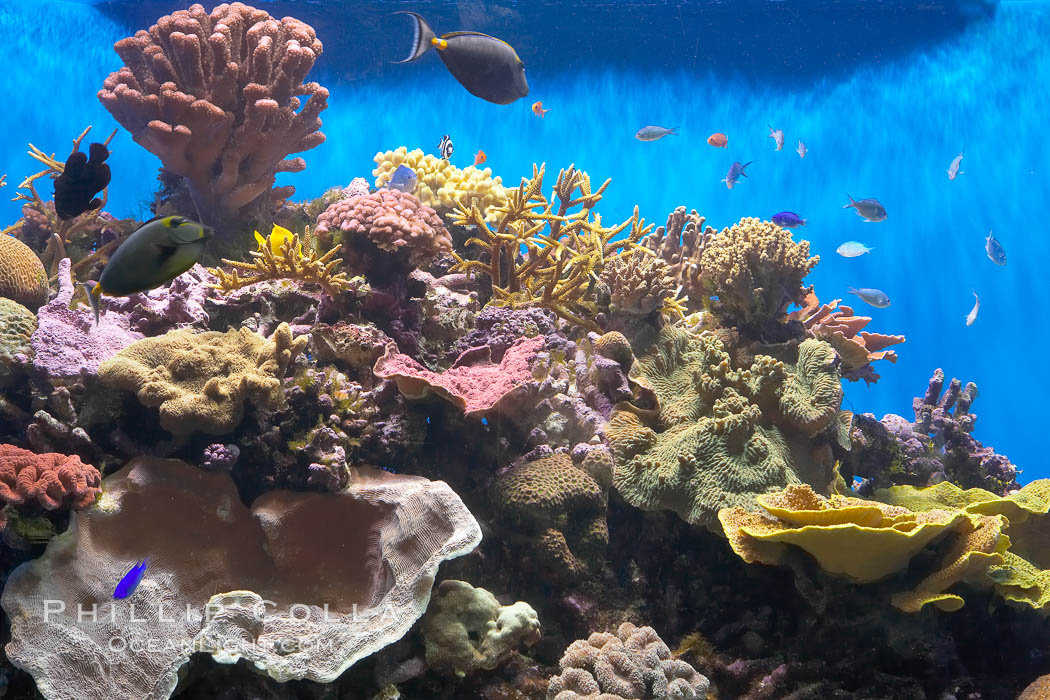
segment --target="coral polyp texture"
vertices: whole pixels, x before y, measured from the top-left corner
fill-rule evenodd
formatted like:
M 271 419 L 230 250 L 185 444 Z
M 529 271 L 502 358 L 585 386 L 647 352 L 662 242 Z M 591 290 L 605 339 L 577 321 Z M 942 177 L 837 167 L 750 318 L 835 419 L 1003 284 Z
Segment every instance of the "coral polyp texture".
M 827 494 L 835 479 L 830 443 L 836 428 L 842 393 L 831 347 L 821 341 L 807 340 L 798 346 L 795 358 L 784 361 L 758 354 L 749 368 L 735 369 L 721 341 L 712 335 L 701 335 L 666 325 L 652 353 L 637 360 L 630 377 L 656 394 L 659 410 L 644 409 L 625 403 L 615 406 L 606 431 L 616 462 L 614 484 L 628 502 L 644 509 L 670 509 L 689 522 L 716 530 L 718 511 L 731 505 L 754 509 L 757 495 L 796 483 L 806 483 Z
M 675 209 L 668 217 L 666 223 L 645 236 L 640 242 L 669 266 L 669 273 L 675 284 L 680 287 L 686 296 L 689 309 L 694 311 L 703 308 L 703 302 L 707 295 L 700 282 L 701 259 L 705 246 L 711 242 L 718 232 L 710 226 L 705 226 L 706 219 L 693 210 L 689 214 L 684 206 Z
M 200 333 L 189 330 L 173 331 L 161 336 L 137 341 L 100 365 L 99 377 L 108 387 L 135 393 L 144 405 L 159 407 L 161 426 L 173 434 L 184 435 L 197 431 L 217 435 L 231 432 L 242 421 L 245 401 L 264 408 L 274 408 L 281 398 L 281 381 L 294 358 L 306 345 L 308 337 L 293 338 L 288 324 L 281 324 L 269 340 L 246 328 L 223 332 L 213 331 Z
M 0 500 L 9 505 L 19 505 L 34 502 L 48 511 L 64 508 L 82 509 L 92 504 L 101 492 L 101 475 L 94 466 L 83 463 L 79 457 L 55 453 L 38 454 L 12 445 L 0 444 Z
M 8 386 L 15 382 L 19 374 L 18 368 L 32 357 L 31 337 L 37 328 L 37 317 L 32 311 L 12 300 L 0 296 L 0 388 Z
M 507 200 L 507 189 L 502 186 L 502 179 L 498 176 L 493 177 L 490 168 L 479 169 L 473 166 L 461 169 L 451 164 L 448 160 L 424 153 L 421 149 L 409 150 L 403 146 L 391 151 L 377 153 L 375 157 L 376 168 L 371 172 L 375 177 L 375 188 L 385 188 L 398 167 L 404 165 L 414 171 L 418 180 L 413 194 L 424 204 L 444 214 L 449 213 L 458 206 L 466 208 L 476 205 L 488 220 L 496 220 L 494 208 L 505 205 Z
M 472 551 L 482 538 L 479 525 L 446 483 L 365 468 L 356 470 L 349 488 L 333 494 L 269 491 L 246 508 L 228 474 L 202 471 L 179 461 L 142 457 L 105 479 L 105 497 L 94 508 L 75 514 L 72 528 L 50 542 L 44 555 L 11 573 L 1 601 L 13 624 L 6 657 L 33 676 L 40 691 L 51 700 L 165 700 L 177 686 L 179 670 L 196 650 L 207 653 L 223 664 L 243 660 L 279 682 L 303 678 L 329 683 L 360 659 L 400 639 L 424 613 L 439 564 Z M 134 561 L 150 559 L 144 579 L 126 601 L 112 601 L 113 588 Z M 76 601 L 100 601 L 98 616 L 79 615 Z M 71 601 L 59 610 L 53 601 Z
M 0 234 L 0 296 L 13 300 L 34 311 L 46 302 L 50 292 L 47 275 L 42 263 L 32 249 L 18 239 L 6 234 Z
M 103 105 L 140 145 L 159 157 L 167 171 L 185 178 L 204 223 L 214 223 L 228 218 L 269 191 L 274 200 L 289 198 L 295 189 L 289 185 L 272 189 L 277 172 L 298 172 L 306 168 L 303 158 L 285 159 L 290 154 L 311 149 L 324 141 L 319 115 L 327 106 L 328 91 L 315 82 L 303 82 L 323 47 L 310 25 L 290 17 L 277 20 L 264 11 L 239 2 L 218 4 L 209 14 L 200 3 L 162 17 L 148 30 L 141 30 L 113 45 L 126 66 L 109 75 L 97 96 Z
M 595 697 L 604 700 L 626 700 L 632 698 L 645 698 L 653 700 L 705 700 L 710 687 L 710 681 L 686 662 L 672 657 L 671 651 L 652 627 L 638 627 L 626 621 L 614 633 L 596 632 L 569 645 L 559 663 L 561 673 L 550 679 L 547 700 L 588 700 Z

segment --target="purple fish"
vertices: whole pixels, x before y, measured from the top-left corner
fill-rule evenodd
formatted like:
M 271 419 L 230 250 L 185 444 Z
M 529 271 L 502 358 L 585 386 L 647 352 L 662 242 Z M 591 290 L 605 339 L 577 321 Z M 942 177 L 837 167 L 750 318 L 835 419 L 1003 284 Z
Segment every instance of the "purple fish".
M 772 220 L 775 225 L 785 228 L 793 228 L 807 225 L 806 221 L 793 212 L 785 211 L 773 215 Z
M 740 177 L 747 177 L 745 170 L 753 161 L 748 162 L 743 164 L 739 162 L 734 162 L 730 168 L 725 179 L 722 181 L 726 183 L 728 189 L 732 189 Z
M 141 560 L 130 569 L 122 578 L 115 588 L 113 595 L 114 599 L 123 599 L 128 597 L 134 593 L 141 581 L 148 565 L 148 560 Z

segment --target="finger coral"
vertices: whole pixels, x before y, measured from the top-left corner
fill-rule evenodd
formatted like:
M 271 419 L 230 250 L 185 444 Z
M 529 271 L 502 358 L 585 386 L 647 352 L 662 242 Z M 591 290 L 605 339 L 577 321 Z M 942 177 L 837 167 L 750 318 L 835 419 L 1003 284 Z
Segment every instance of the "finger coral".
M 723 325 L 736 327 L 749 336 L 762 340 L 775 331 L 775 327 L 784 322 L 789 304 L 802 304 L 807 292 L 802 286 L 802 280 L 819 261 L 819 256 L 809 257 L 808 241 L 794 242 L 790 231 L 758 218 L 744 218 L 705 243 L 700 259 L 699 281 L 706 295 L 716 298 L 711 309 Z
M 615 634 L 603 632 L 592 633 L 586 640 L 577 640 L 569 645 L 559 663 L 561 673 L 551 678 L 547 693 L 548 700 L 587 700 L 591 698 L 606 700 L 625 700 L 629 698 L 649 698 L 653 700 L 702 700 L 707 697 L 710 684 L 708 679 L 683 660 L 673 658 L 670 650 L 652 627 L 638 627 L 626 621 L 620 626 Z
M 78 510 L 90 506 L 101 492 L 101 475 L 95 467 L 82 462 L 79 457 L 55 453 L 38 454 L 8 444 L 0 444 L 0 500 L 7 504 L 19 505 L 34 501 L 47 510 L 70 508 Z
M 820 341 L 806 340 L 791 363 L 758 354 L 749 368 L 735 369 L 722 343 L 713 335 L 700 335 L 670 326 L 664 328 L 652 353 L 636 361 L 630 377 L 656 394 L 659 410 L 641 410 L 626 402 L 615 407 L 606 432 L 616 460 L 615 485 L 629 503 L 645 509 L 671 509 L 687 521 L 716 530 L 718 510 L 731 506 L 754 509 L 756 495 L 794 483 L 807 483 L 826 493 L 834 480 L 832 458 L 825 434 L 835 430 L 842 394 L 831 348 Z
M 670 273 L 672 269 L 662 260 L 645 250 L 634 250 L 628 254 L 619 256 L 610 261 L 602 270 L 598 280 L 607 287 L 609 298 L 609 310 L 611 314 L 620 314 L 646 316 L 662 308 L 665 299 L 677 295 L 677 285 Z
M 668 217 L 665 226 L 661 226 L 642 238 L 640 243 L 653 252 L 669 266 L 671 276 L 675 284 L 681 288 L 687 299 L 687 308 L 692 311 L 700 310 L 707 295 L 700 282 L 701 260 L 704 249 L 718 234 L 712 226 L 705 226 L 705 219 L 694 210 L 688 214 L 684 206 L 675 209 Z
M 294 18 L 273 19 L 268 13 L 238 2 L 218 4 L 209 15 L 199 3 L 160 18 L 148 31 L 141 30 L 113 46 L 126 65 L 108 76 L 97 96 L 101 103 L 140 145 L 159 157 L 166 170 L 187 179 L 195 204 L 206 224 L 222 221 L 269 191 L 274 199 L 286 199 L 295 191 L 291 185 L 270 190 L 278 172 L 299 172 L 306 167 L 302 158 L 286 160 L 288 154 L 311 149 L 324 141 L 319 115 L 327 106 L 328 91 L 316 83 L 302 83 L 323 48 L 312 27 Z
M 25 244 L 8 234 L 0 234 L 0 296 L 13 300 L 34 311 L 47 302 L 50 291 L 46 272 L 42 263 L 35 253 Z
M 448 160 L 424 153 L 420 148 L 410 151 L 403 146 L 391 151 L 377 153 L 375 157 L 376 167 L 371 173 L 376 177 L 375 184 L 376 189 L 386 187 L 398 166 L 403 165 L 415 171 L 418 181 L 413 194 L 424 204 L 444 214 L 449 213 L 457 206 L 468 208 L 476 204 L 487 220 L 494 221 L 496 216 L 493 208 L 506 205 L 507 193 L 499 176 L 493 177 L 490 168 L 479 169 L 473 166 L 462 169 L 452 165 Z
M 99 378 L 109 387 L 135 393 L 144 405 L 160 407 L 160 426 L 176 435 L 185 435 L 196 431 L 217 435 L 230 433 L 243 418 L 245 400 L 267 409 L 274 407 L 281 398 L 281 381 L 293 359 L 308 344 L 306 335 L 294 339 L 287 324 L 281 324 L 269 340 L 245 328 L 221 332 L 214 331 L 199 333 L 188 330 L 173 331 L 161 336 L 137 341 L 100 365 Z

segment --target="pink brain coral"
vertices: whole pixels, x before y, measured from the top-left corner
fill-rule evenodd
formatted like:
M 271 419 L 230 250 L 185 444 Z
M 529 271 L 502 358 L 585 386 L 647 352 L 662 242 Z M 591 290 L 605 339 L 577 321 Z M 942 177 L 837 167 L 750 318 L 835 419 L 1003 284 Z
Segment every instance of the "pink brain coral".
M 330 233 L 338 231 L 365 237 L 382 250 L 392 253 L 405 252 L 410 265 L 417 267 L 452 249 L 452 239 L 435 210 L 423 204 L 414 195 L 391 189 L 383 189 L 373 193 L 360 195 L 333 203 L 318 217 L 316 233 Z
M 20 505 L 35 499 L 44 509 L 55 510 L 66 507 L 81 509 L 92 504 L 100 492 L 101 475 L 95 467 L 83 463 L 79 457 L 55 453 L 38 454 L 4 443 L 0 448 L 0 499 L 8 504 Z

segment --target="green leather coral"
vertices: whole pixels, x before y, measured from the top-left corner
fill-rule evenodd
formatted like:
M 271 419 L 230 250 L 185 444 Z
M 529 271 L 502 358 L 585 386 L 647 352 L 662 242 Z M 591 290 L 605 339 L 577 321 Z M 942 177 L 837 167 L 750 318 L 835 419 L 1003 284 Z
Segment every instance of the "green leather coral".
M 807 340 L 798 347 L 797 358 L 790 362 L 759 354 L 747 369 L 735 369 L 721 341 L 712 335 L 699 335 L 670 326 L 664 328 L 652 353 L 637 360 L 630 377 L 654 393 L 660 405 L 657 414 L 624 403 L 615 407 L 606 431 L 616 460 L 614 483 L 629 503 L 644 509 L 671 509 L 689 522 L 718 531 L 717 511 L 734 505 L 755 511 L 755 496 L 793 484 L 808 483 L 819 491 L 828 492 L 835 477 L 828 441 L 814 440 L 814 436 L 835 429 L 842 395 L 833 352 L 823 341 Z

